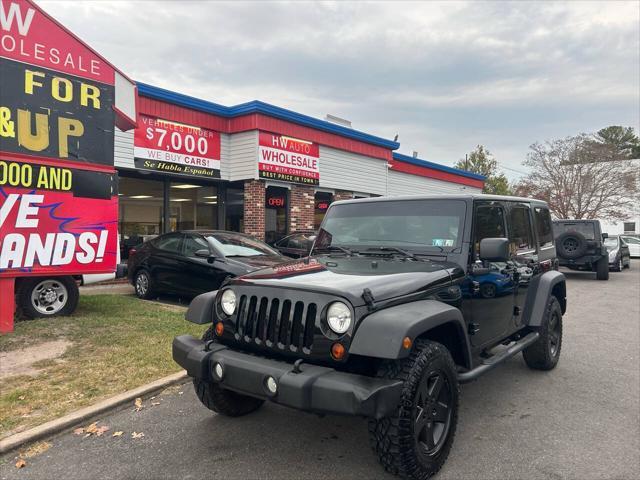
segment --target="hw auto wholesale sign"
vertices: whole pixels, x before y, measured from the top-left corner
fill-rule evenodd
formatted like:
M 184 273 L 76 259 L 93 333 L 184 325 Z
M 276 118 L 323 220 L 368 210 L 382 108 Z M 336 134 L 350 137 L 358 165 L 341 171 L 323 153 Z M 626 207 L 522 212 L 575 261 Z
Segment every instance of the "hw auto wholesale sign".
M 0 0 L 0 280 L 3 294 L 14 285 L 3 280 L 9 277 L 43 274 L 74 274 L 111 272 L 115 270 L 117 254 L 117 180 L 113 164 L 114 123 L 125 129 L 135 126 L 135 85 L 109 63 L 45 13 L 31 0 Z M 7 310 L 3 307 L 0 311 L 0 322 Z M 7 304 L 9 294 L 1 303 Z
M 136 168 L 208 178 L 220 178 L 220 136 L 219 132 L 197 127 L 173 122 L 144 115 L 139 116 L 139 125 L 134 134 L 134 159 Z
M 298 139 L 261 131 L 259 135 L 259 174 L 261 178 L 313 185 L 318 185 L 320 177 L 319 166 L 319 148 L 318 144 Z

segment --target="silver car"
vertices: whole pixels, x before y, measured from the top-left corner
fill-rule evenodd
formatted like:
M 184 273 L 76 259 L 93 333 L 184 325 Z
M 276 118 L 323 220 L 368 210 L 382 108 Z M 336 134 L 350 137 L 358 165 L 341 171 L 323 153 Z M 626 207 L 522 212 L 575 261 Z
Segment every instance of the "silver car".
M 607 249 L 609 256 L 609 270 L 620 271 L 624 268 L 630 268 L 630 259 L 631 259 L 629 246 L 627 244 L 623 239 L 618 236 L 612 236 L 604 239 L 604 245 Z

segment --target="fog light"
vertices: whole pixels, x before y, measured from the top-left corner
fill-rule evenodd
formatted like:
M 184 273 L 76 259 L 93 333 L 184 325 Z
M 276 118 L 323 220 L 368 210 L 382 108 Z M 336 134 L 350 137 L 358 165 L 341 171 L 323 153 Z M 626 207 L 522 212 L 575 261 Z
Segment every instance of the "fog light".
M 214 373 L 218 378 L 220 380 L 223 378 L 224 370 L 221 364 L 220 363 L 216 363 L 214 366 Z
M 271 394 L 275 395 L 277 392 L 277 388 L 278 388 L 276 380 L 273 377 L 269 376 L 266 380 L 266 385 L 267 389 Z
M 345 353 L 345 349 L 343 345 L 339 343 L 334 343 L 331 348 L 331 353 L 334 359 L 336 360 L 340 360 L 344 357 Z
M 224 325 L 222 322 L 218 322 L 215 326 L 215 332 L 217 336 L 222 336 L 222 335 L 224 331 Z

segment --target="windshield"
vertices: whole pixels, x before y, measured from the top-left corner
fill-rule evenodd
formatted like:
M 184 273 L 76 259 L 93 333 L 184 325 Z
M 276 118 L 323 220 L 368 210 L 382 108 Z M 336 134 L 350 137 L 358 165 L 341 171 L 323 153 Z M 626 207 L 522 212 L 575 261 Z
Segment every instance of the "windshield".
M 605 238 L 604 243 L 605 247 L 610 248 L 614 248 L 618 246 L 618 238 L 616 237 L 610 237 L 606 239 Z
M 359 250 L 375 247 L 393 247 L 411 250 L 422 250 L 442 252 L 451 251 L 461 246 L 466 208 L 465 202 L 452 200 L 403 200 L 398 201 L 363 202 L 331 206 L 327 213 L 316 241 L 314 249 L 327 248 L 331 246 Z
M 227 233 L 216 233 L 207 235 L 208 240 L 212 243 L 215 249 L 222 253 L 225 257 L 232 256 L 238 256 L 245 257 L 263 255 L 274 255 L 279 256 L 280 254 L 272 249 L 264 243 L 252 238 L 243 235 Z
M 582 234 L 586 239 L 591 240 L 595 240 L 595 231 L 593 223 L 586 223 L 579 222 L 575 223 L 554 223 L 553 226 L 554 234 L 556 237 L 565 232 L 577 232 Z

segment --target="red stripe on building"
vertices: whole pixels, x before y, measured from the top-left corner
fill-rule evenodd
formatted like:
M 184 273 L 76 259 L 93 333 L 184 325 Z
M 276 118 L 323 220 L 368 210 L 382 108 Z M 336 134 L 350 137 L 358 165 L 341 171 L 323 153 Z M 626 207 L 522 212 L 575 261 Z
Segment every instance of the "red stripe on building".
M 223 133 L 235 133 L 253 130 L 263 130 L 320 144 L 326 146 L 358 154 L 390 161 L 392 157 L 392 151 L 386 148 L 350 139 L 334 134 L 299 125 L 262 114 L 255 113 L 233 118 L 225 118 L 140 96 L 138 113 L 180 123 L 211 129 Z
M 394 159 L 389 162 L 392 170 L 419 176 L 436 179 L 442 181 L 456 183 L 483 189 L 484 184 L 483 180 L 479 180 L 434 169 L 429 168 L 398 161 Z

